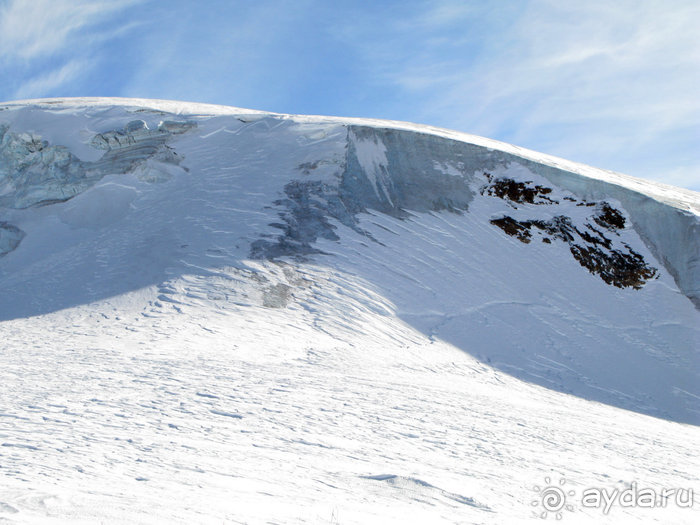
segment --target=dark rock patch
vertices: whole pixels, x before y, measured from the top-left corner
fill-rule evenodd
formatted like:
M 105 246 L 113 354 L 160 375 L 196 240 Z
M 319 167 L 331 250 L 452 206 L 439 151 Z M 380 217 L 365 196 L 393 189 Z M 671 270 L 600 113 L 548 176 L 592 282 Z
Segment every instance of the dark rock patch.
M 613 229 L 623 229 L 625 226 L 625 218 L 619 211 L 613 208 L 606 202 L 604 202 L 599 213 L 593 217 L 593 220 L 604 228 Z
M 641 289 L 646 282 L 656 276 L 657 270 L 647 265 L 641 255 L 626 246 L 627 252 L 614 249 L 607 251 L 595 246 L 586 246 L 571 244 L 570 250 L 575 259 L 591 273 L 599 275 L 606 283 L 620 288 L 631 287 L 635 289 Z
M 538 220 L 524 221 L 523 224 L 531 225 L 548 234 L 554 238 L 566 242 L 570 242 L 574 240 L 575 236 L 578 231 L 572 223 L 570 218 L 565 216 L 554 216 L 550 221 Z
M 532 237 L 530 230 L 532 223 L 529 221 L 520 222 L 508 216 L 506 216 L 489 221 L 500 228 L 509 235 L 515 237 L 523 243 L 529 243 Z
M 494 179 L 492 175 L 488 173 L 483 173 L 490 183 L 482 189 L 481 193 L 507 200 L 513 203 L 542 205 L 543 204 L 555 204 L 559 202 L 547 196 L 552 192 L 551 188 L 546 187 L 539 185 L 534 185 L 532 181 L 521 182 L 505 177 L 501 177 Z
M 631 249 L 627 244 L 623 243 L 624 249 L 613 248 L 613 241 L 600 230 L 588 223 L 581 229 L 575 226 L 569 217 L 561 215 L 547 221 L 539 220 L 527 220 L 519 221 L 507 215 L 490 221 L 508 234 L 527 244 L 531 242 L 533 227 L 543 232 L 542 242 L 551 244 L 553 238 L 567 243 L 573 256 L 579 264 L 601 278 L 606 283 L 620 288 L 631 287 L 638 290 L 649 280 L 657 276 L 658 270 L 646 264 L 642 255 Z M 616 234 L 616 230 L 624 226 L 625 220 L 623 214 L 604 202 L 601 212 L 592 219 L 607 230 Z

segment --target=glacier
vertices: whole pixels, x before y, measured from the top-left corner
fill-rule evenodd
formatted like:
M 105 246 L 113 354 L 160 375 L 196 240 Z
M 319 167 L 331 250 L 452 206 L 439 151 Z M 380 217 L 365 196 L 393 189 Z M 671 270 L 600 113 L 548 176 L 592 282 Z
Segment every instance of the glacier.
M 657 486 L 692 486 L 700 418 L 700 198 L 699 194 L 578 164 L 480 137 L 410 123 L 270 113 L 210 105 L 130 99 L 57 99 L 0 103 L 0 326 L 4 391 L 0 419 L 1 517 L 21 520 L 57 518 L 113 521 L 498 522 L 532 518 L 532 486 L 555 472 L 582 487 L 636 481 Z M 668 519 L 661 509 L 620 509 L 611 517 L 580 506 L 570 520 Z M 675 508 L 672 521 L 692 523 L 692 509 Z
M 0 126 L 0 206 L 11 208 L 23 208 L 65 201 L 83 192 L 109 173 L 131 172 L 148 161 L 177 165 L 179 161 L 173 151 L 165 145 L 170 135 L 184 132 L 191 123 L 161 122 L 155 131 L 150 131 L 143 120 L 135 120 L 126 124 L 125 129 L 96 134 L 89 144 L 96 149 L 105 150 L 105 154 L 96 162 L 82 161 L 72 154 L 68 148 L 62 145 L 52 145 L 32 133 L 13 133 L 7 125 Z

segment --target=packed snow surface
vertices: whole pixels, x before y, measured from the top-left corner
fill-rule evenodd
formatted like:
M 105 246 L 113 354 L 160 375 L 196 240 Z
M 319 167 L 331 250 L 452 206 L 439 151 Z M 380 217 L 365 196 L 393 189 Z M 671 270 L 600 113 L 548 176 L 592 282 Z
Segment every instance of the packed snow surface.
M 557 516 L 567 521 L 696 523 L 700 504 L 669 496 L 651 507 L 615 504 L 607 511 L 582 504 L 585 489 L 700 490 L 698 483 L 700 432 L 700 194 L 585 166 L 483 138 L 420 125 L 375 120 L 283 115 L 212 105 L 129 99 L 55 99 L 0 104 L 0 487 L 0 519 L 10 522 L 243 523 L 510 523 Z M 545 508 L 546 486 L 564 487 L 567 506 Z

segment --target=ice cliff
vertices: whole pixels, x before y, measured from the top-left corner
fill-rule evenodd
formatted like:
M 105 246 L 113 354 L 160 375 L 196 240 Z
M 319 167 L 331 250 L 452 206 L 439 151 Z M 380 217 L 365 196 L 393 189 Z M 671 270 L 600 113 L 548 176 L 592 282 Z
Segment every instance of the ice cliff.
M 343 295 L 343 326 L 355 326 L 352 311 L 395 316 L 433 339 L 440 338 L 521 379 L 628 408 L 685 421 L 697 421 L 700 284 L 700 195 L 585 166 L 486 139 L 413 124 L 369 120 L 279 115 L 232 108 L 157 101 L 105 99 L 68 99 L 9 103 L 0 106 L 0 291 L 0 320 L 43 314 L 156 286 L 157 298 L 148 308 L 182 310 L 201 301 L 304 311 L 322 331 L 329 318 L 315 301 L 332 301 L 299 275 L 334 272 L 384 298 L 388 306 L 374 307 L 358 285 Z M 209 283 L 204 292 L 188 280 L 194 276 Z M 284 268 L 266 276 L 250 267 Z M 622 365 L 630 368 L 626 375 L 613 373 Z
M 252 246 L 254 256 L 276 256 L 313 251 L 313 241 L 319 237 L 337 238 L 326 218 L 332 217 L 348 227 L 357 228 L 356 214 L 371 209 L 399 218 L 409 216 L 411 212 L 466 212 L 475 193 L 492 171 L 507 167 L 520 167 L 547 180 L 549 184 L 571 192 L 571 196 L 556 202 L 549 200 L 545 204 L 562 209 L 558 220 L 570 221 L 566 208 L 575 205 L 597 206 L 598 210 L 611 209 L 606 200 L 614 199 L 620 202 L 629 215 L 631 224 L 654 254 L 674 277 L 679 287 L 696 306 L 700 307 L 700 222 L 697 214 L 672 201 L 661 202 L 654 197 L 612 182 L 598 180 L 499 150 L 415 131 L 348 125 L 346 157 L 335 178 L 328 180 L 313 178 L 313 165 L 303 165 L 304 177 L 285 185 L 286 198 L 275 202 L 286 210 L 280 212 L 284 234 L 275 242 L 259 241 Z M 574 256 L 589 270 L 602 264 L 612 267 L 630 266 L 639 255 L 628 249 L 623 256 L 620 250 L 600 264 L 592 262 L 584 253 L 590 250 L 591 234 L 599 236 L 591 243 L 609 249 L 610 241 L 591 224 L 610 229 L 612 225 L 602 223 L 600 219 L 591 218 L 586 223 L 588 239 L 589 247 L 574 249 Z M 654 276 L 654 270 L 646 270 L 646 264 L 641 260 L 639 267 L 648 279 Z M 505 176 L 500 183 L 516 183 Z

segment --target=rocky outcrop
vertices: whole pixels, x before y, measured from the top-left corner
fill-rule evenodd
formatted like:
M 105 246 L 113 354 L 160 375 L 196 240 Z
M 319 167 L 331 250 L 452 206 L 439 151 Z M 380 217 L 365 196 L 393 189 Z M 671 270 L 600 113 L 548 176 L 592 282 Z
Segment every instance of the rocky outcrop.
M 490 173 L 483 173 L 490 183 L 481 190 L 481 194 L 498 197 L 512 203 L 541 205 L 539 204 L 558 204 L 559 201 L 554 200 L 547 195 L 552 194 L 552 189 L 540 185 L 536 185 L 531 182 L 516 181 L 512 179 L 503 177 L 494 179 Z
M 658 270 L 647 264 L 642 255 L 636 252 L 624 241 L 613 242 L 613 237 L 619 237 L 619 231 L 625 227 L 626 220 L 621 211 L 616 209 L 607 202 L 578 202 L 575 198 L 567 196 L 565 200 L 578 206 L 595 207 L 597 211 L 580 225 L 575 224 L 571 217 L 564 215 L 558 215 L 548 220 L 537 219 L 521 220 L 508 216 L 493 219 L 489 222 L 525 244 L 530 243 L 536 232 L 544 243 L 550 244 L 555 240 L 568 244 L 571 253 L 575 260 L 591 273 L 597 275 L 608 284 L 623 288 L 630 287 L 638 290 L 648 281 L 658 275 Z M 494 196 L 518 204 L 557 204 L 560 202 L 546 197 L 553 192 L 551 188 L 535 185 L 530 181 L 517 181 L 507 178 L 494 179 L 490 174 L 485 173 L 489 184 L 482 189 L 482 194 Z

